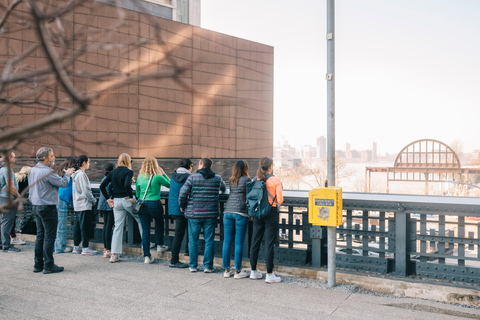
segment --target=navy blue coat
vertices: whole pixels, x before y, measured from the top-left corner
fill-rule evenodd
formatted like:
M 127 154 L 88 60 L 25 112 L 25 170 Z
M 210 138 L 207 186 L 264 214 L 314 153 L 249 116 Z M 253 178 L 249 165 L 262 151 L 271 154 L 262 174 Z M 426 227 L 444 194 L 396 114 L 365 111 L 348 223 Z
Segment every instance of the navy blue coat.
M 183 216 L 184 214 L 180 209 L 179 202 L 178 200 L 181 187 L 182 187 L 187 179 L 191 174 L 189 173 L 183 173 L 179 174 L 175 170 L 171 176 L 169 195 L 168 202 L 168 213 L 171 215 Z

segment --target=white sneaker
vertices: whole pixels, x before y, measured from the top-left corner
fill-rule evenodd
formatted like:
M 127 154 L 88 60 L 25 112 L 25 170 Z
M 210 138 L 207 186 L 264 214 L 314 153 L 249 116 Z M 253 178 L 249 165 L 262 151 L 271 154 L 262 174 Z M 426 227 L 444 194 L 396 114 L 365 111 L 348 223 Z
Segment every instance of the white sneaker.
M 115 253 L 111 254 L 110 261 L 112 263 L 118 262 L 120 260 L 119 255 L 120 254 L 113 254 Z
M 154 262 L 154 259 L 155 258 L 151 257 L 146 256 L 145 258 L 145 262 L 143 263 L 148 264 L 150 264 Z
M 163 253 L 164 252 L 168 250 L 169 248 L 168 246 L 164 245 L 160 246 L 159 244 L 157 247 L 157 252 Z
M 240 273 L 235 272 L 234 277 L 234 279 L 239 279 L 247 277 L 249 275 L 246 272 L 242 271 L 238 272 Z
M 276 283 L 281 282 L 281 278 L 277 276 L 273 273 L 271 274 L 266 274 L 265 282 L 268 283 Z
M 261 272 L 252 270 L 250 274 L 250 279 L 260 279 L 264 276 L 263 275 Z
M 11 239 L 11 244 L 14 245 L 24 245 L 27 243 L 21 239 L 17 237 L 18 238 L 15 238 Z
M 204 269 L 204 273 L 213 273 L 214 271 L 213 267 L 212 269 L 206 268 Z
M 156 247 L 156 243 L 150 242 L 150 249 L 152 249 Z
M 79 246 L 74 246 L 72 252 L 72 253 L 77 254 L 81 254 L 82 252 L 82 248 Z
M 231 269 L 230 271 L 226 272 L 228 271 L 224 271 L 224 278 L 229 278 L 233 273 Z
M 96 255 L 98 252 L 89 248 L 89 247 L 85 248 L 82 248 L 82 250 L 81 254 L 84 255 Z
M 197 272 L 197 268 L 193 268 L 189 267 L 189 271 L 192 272 Z

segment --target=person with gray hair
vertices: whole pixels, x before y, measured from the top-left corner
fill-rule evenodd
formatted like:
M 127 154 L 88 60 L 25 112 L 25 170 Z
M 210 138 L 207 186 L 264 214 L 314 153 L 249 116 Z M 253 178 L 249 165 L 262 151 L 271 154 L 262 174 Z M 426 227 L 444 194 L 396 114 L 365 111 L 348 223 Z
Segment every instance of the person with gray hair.
M 68 185 L 71 174 L 76 170 L 73 168 L 63 169 L 65 173 L 61 178 L 52 168 L 55 162 L 55 157 L 52 149 L 47 147 L 42 147 L 37 152 L 36 156 L 38 163 L 31 170 L 29 174 L 30 189 L 29 198 L 32 205 L 32 211 L 35 215 L 37 227 L 37 236 L 35 244 L 35 256 L 33 273 L 42 272 L 46 274 L 61 272 L 65 269 L 54 264 L 53 254 L 57 228 L 58 219 L 57 210 L 57 205 L 59 198 L 59 187 L 65 188 Z

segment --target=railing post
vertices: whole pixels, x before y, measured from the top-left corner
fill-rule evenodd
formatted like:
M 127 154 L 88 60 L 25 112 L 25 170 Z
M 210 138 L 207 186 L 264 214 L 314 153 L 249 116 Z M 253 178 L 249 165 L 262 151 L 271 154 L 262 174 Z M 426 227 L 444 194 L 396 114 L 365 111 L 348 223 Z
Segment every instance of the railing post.
M 401 276 L 406 277 L 409 258 L 407 256 L 407 250 L 408 220 L 409 214 L 407 213 L 397 211 L 395 214 L 395 272 L 397 276 Z
M 312 226 L 310 230 L 310 237 L 312 241 L 312 266 L 315 267 L 321 267 L 322 263 L 322 240 L 323 236 L 322 227 L 320 226 Z

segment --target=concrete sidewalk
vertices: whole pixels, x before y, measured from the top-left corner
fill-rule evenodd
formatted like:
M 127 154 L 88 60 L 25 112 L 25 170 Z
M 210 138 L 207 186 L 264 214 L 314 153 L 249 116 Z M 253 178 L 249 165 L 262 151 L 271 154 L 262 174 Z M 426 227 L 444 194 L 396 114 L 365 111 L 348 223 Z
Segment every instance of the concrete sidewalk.
M 381 319 L 480 319 L 480 309 L 418 299 L 352 293 L 352 287 L 339 286 L 333 290 L 322 288 L 321 281 L 283 277 L 284 283 L 268 284 L 261 280 L 223 278 L 223 271 L 219 269 L 213 274 L 191 273 L 186 269 L 169 268 L 166 260 L 156 260 L 152 265 L 144 264 L 142 257 L 128 256 L 122 261 L 113 264 L 101 256 L 86 256 L 71 254 L 55 254 L 55 263 L 66 268 L 64 272 L 56 274 L 33 273 L 33 246 L 31 242 L 25 246 L 20 246 L 22 253 L 0 253 L 0 319 L 260 319 Z

